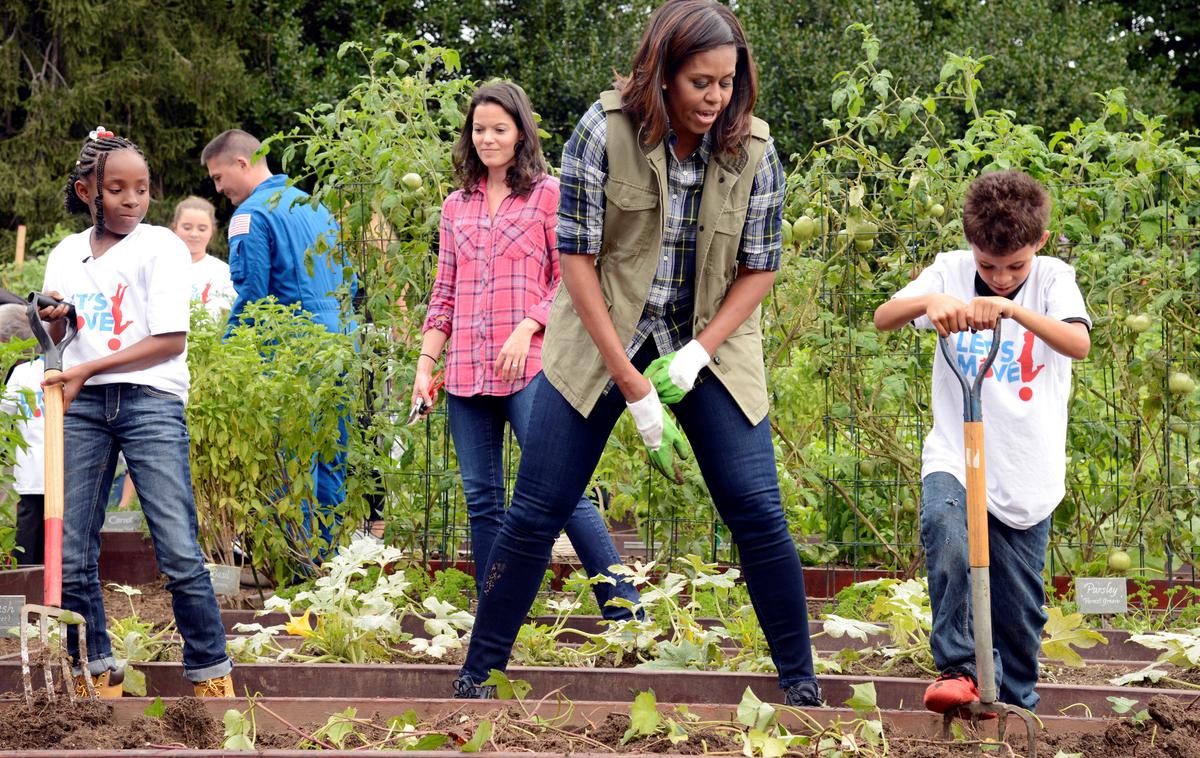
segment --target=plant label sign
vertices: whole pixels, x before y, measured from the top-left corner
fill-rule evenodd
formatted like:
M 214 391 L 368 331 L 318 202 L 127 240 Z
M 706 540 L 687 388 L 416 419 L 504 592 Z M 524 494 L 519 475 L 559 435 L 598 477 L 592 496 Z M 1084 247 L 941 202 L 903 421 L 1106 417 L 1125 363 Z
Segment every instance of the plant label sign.
M 1122 614 L 1128 611 L 1126 578 L 1120 577 L 1090 578 L 1077 577 L 1075 581 L 1075 591 L 1078 610 L 1086 614 Z
M 21 610 L 25 602 L 25 595 L 0 595 L 0 637 L 7 636 L 18 636 L 19 632 L 17 630 L 21 622 Z
M 206 564 L 211 576 L 214 592 L 219 595 L 237 595 L 240 590 L 240 583 L 241 567 L 235 566 L 212 564 Z
M 110 532 L 141 532 L 145 517 L 141 511 L 112 511 L 105 514 L 105 521 L 101 531 Z

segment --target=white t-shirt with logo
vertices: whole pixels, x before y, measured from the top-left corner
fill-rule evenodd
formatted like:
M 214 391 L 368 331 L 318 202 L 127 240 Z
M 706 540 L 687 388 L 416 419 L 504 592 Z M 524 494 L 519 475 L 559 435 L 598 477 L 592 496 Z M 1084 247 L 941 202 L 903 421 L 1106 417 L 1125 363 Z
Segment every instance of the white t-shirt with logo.
M 91 228 L 66 238 L 56 246 L 47 260 L 44 291 L 55 291 L 75 306 L 80 333 L 63 354 L 63 370 L 112 354 L 149 336 L 190 331 L 191 258 L 184 242 L 168 228 L 142 224 L 100 257 L 92 258 L 90 244 Z M 88 386 L 121 383 L 143 384 L 186 398 L 189 385 L 186 349 L 180 354 L 145 369 L 97 374 L 87 381 Z
M 40 357 L 34 360 L 17 364 L 10 374 L 0 406 L 4 412 L 20 416 L 23 420 L 18 427 L 26 444 L 26 449 L 16 451 L 14 470 L 16 492 L 23 495 L 39 495 L 44 493 L 44 407 L 42 398 L 43 361 Z M 29 403 L 29 398 L 24 389 L 32 393 L 33 404 Z
M 220 316 L 222 311 L 228 311 L 236 298 L 236 292 L 232 283 L 228 263 L 208 254 L 191 264 L 191 298 L 193 302 L 200 301 L 213 317 Z
M 1054 350 L 1011 318 L 1001 323 L 1001 345 L 991 371 L 981 386 L 988 511 L 1009 527 L 1024 529 L 1034 526 L 1049 516 L 1065 495 L 1066 440 L 1072 359 Z M 936 472 L 950 473 L 965 485 L 962 388 L 939 350 L 935 351 L 932 396 L 934 425 L 923 446 L 922 478 Z M 1080 322 L 1092 326 L 1072 266 L 1052 257 L 1034 256 L 1027 281 L 1009 298 L 1024 308 L 1059 320 Z M 978 290 L 974 255 L 968 250 L 942 253 L 917 278 L 894 295 L 893 300 L 943 292 L 967 303 L 976 296 L 990 294 L 980 279 Z M 992 345 L 992 329 L 975 333 L 963 332 L 950 335 L 951 354 L 971 382 Z M 923 315 L 912 322 L 919 329 L 933 329 L 930 319 Z

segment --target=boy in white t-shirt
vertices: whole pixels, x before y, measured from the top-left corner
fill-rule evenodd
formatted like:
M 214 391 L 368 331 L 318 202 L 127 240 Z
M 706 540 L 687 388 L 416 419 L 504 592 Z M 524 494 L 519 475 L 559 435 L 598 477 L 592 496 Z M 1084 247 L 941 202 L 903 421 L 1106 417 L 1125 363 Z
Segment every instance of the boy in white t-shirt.
M 17 565 L 40 565 L 43 561 L 44 535 L 44 426 L 41 382 L 43 378 L 44 360 L 40 357 L 14 365 L 8 376 L 3 396 L 0 400 L 0 410 L 22 419 L 18 427 L 26 446 L 16 452 L 13 472 L 15 489 L 19 496 L 16 524 Z M 0 306 L 0 342 L 32 339 L 26 307 L 10 303 Z
M 43 386 L 62 384 L 65 408 L 64 429 L 63 608 L 82 614 L 87 622 L 88 666 L 104 696 L 119 696 L 122 673 L 116 666 L 107 632 L 98 568 L 101 529 L 118 452 L 123 452 L 136 485 L 161 571 L 166 575 L 177 626 L 184 640 L 183 668 L 198 697 L 234 696 L 221 614 L 197 538 L 198 524 L 191 483 L 188 433 L 183 409 L 190 381 L 185 352 L 190 319 L 189 276 L 190 259 L 184 243 L 170 229 L 141 224 L 149 205 L 150 178 L 146 160 L 134 144 L 100 128 L 84 144 L 66 188 L 67 211 L 92 215 L 93 227 L 64 239 L 47 258 L 44 291 L 74 305 L 79 333 L 63 354 L 63 373 L 44 379 Z M 56 342 L 65 330 L 66 304 L 41 310 Z M 69 626 L 66 648 L 78 667 L 78 628 Z
M 1040 698 L 1035 691 L 1041 635 L 1046 620 L 1042 577 L 1052 513 L 1065 493 L 1067 406 L 1071 383 L 1071 362 L 1088 356 L 1091 324 L 1071 266 L 1057 259 L 1036 255 L 1049 238 L 1050 198 L 1042 186 L 1023 172 L 1008 171 L 985 174 L 970 184 L 965 201 L 963 227 L 970 249 L 943 253 L 913 281 L 875 311 L 875 325 L 889 331 L 910 323 L 950 339 L 954 358 L 970 379 L 989 350 L 996 319 L 1003 318 L 999 353 L 982 386 L 992 608 L 996 680 L 1001 701 L 1034 710 Z M 942 357 L 935 354 L 932 395 L 934 424 L 923 446 L 921 536 L 926 552 L 933 615 L 932 652 L 941 674 L 925 693 L 925 706 L 940 714 L 979 699 L 971 622 L 961 387 Z

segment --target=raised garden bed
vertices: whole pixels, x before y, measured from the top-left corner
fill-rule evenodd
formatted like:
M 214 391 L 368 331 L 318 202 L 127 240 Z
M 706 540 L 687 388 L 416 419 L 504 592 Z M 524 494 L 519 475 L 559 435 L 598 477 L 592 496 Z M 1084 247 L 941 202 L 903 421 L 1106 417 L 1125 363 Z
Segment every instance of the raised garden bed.
M 733 672 L 710 672 L 683 670 L 603 669 L 513 666 L 508 675 L 530 682 L 533 698 L 557 690 L 572 700 L 630 700 L 636 692 L 652 688 L 662 701 L 719 704 L 737 704 L 748 686 L 764 702 L 782 702 L 782 694 L 774 675 Z M 338 664 L 258 663 L 236 665 L 235 678 L 239 692 L 246 691 L 272 697 L 298 696 L 439 698 L 447 695 L 459 667 L 445 664 Z M 1110 695 L 1145 701 L 1159 694 L 1189 701 L 1197 698 L 1197 690 L 1043 683 L 1037 688 L 1043 699 L 1038 710 L 1050 714 L 1069 708 L 1089 709 L 1093 715 L 1111 713 Z M 828 703 L 840 703 L 851 697 L 853 684 L 874 683 L 881 708 L 918 711 L 928 678 L 828 675 L 820 678 Z M 137 663 L 146 676 L 148 696 L 176 697 L 191 694 L 179 662 Z M 19 661 L 0 661 L 0 691 L 17 692 L 21 688 Z

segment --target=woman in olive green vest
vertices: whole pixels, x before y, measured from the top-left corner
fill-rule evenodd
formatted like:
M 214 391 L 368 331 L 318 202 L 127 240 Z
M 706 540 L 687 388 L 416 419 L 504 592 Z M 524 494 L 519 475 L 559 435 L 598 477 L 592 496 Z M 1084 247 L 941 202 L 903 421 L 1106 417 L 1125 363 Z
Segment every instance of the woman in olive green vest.
M 481 685 L 493 668 L 504 670 L 520 625 L 537 592 L 553 542 L 590 479 L 617 418 L 628 407 L 654 467 L 679 484 L 690 448 L 662 404 L 670 405 L 693 445 L 697 464 L 739 551 L 750 595 L 790 705 L 821 705 L 821 692 L 814 677 L 801 566 L 782 511 L 769 423 L 759 310 L 780 265 L 784 176 L 765 123 L 751 116 L 757 89 L 755 68 L 740 24 L 729 9 L 711 0 L 677 0 L 662 5 L 651 17 L 629 71 L 585 113 L 563 151 L 557 235 L 562 281 L 547 321 L 542 371 L 532 380 L 533 408 L 511 505 L 494 546 L 468 654 L 454 688 L 458 697 L 493 697 L 494 688 Z

